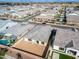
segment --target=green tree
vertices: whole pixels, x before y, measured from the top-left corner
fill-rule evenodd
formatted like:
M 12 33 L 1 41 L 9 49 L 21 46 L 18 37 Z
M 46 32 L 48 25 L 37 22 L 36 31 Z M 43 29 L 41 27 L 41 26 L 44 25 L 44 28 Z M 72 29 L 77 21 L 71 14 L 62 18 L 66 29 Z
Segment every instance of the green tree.
M 54 20 L 55 18 L 58 22 L 60 20 L 61 14 L 57 14 L 54 16 Z

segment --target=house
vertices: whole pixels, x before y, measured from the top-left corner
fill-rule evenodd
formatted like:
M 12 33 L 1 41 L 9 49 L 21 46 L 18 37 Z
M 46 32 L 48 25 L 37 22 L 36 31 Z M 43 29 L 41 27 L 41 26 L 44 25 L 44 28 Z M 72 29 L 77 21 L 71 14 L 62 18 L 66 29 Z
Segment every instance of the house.
M 5 55 L 3 59 L 9 59 L 7 58 L 12 59 L 44 59 L 41 57 L 37 56 L 30 53 L 26 52 L 13 48 L 8 48 L 8 51 Z
M 58 11 L 53 10 L 49 10 L 49 11 L 44 12 L 39 15 L 35 17 L 31 20 L 28 21 L 32 22 L 36 22 L 47 23 L 53 23 L 57 20 L 54 19 L 54 17 L 57 12 Z
M 75 55 L 75 56 L 79 56 L 78 53 L 79 55 L 79 53 L 78 49 L 79 50 L 78 46 L 79 48 L 79 42 L 78 44 L 79 40 L 79 32 L 78 31 L 74 31 L 65 29 L 58 29 L 56 33 L 55 39 L 53 44 L 53 48 L 57 50 L 62 51 L 67 53 L 71 52 L 71 54 Z M 68 52 L 68 51 L 69 51 L 70 52 Z
M 20 58 L 25 59 L 44 59 L 41 57 L 37 56 L 30 53 L 19 50 L 14 48 L 2 45 L 0 45 L 0 52 L 2 53 L 0 53 L 3 58 L 4 59 L 22 59 Z M 4 52 L 5 55 L 3 55 Z
M 31 29 L 32 31 L 32 28 L 36 25 L 34 24 L 30 24 L 27 22 L 22 22 L 24 23 L 20 23 L 14 26 L 9 28 L 4 31 L 1 32 L 5 33 L 9 33 L 14 35 L 18 37 L 20 37 L 26 33 L 28 33 Z
M 16 22 L 8 21 L 8 23 L 3 26 L 0 30 L 0 32 L 5 30 L 9 28 L 10 27 L 14 26 L 18 23 Z
M 74 25 L 75 25 L 79 26 L 79 12 L 77 11 L 76 13 L 76 11 L 73 13 L 67 14 L 67 24 Z
M 43 58 L 46 56 L 47 51 L 49 47 L 50 37 L 52 29 L 50 26 L 43 25 L 39 25 L 34 28 L 32 29 L 34 30 L 32 30 L 28 33 L 21 39 L 12 46 L 14 48 L 27 52 L 37 56 L 39 56 Z
M 0 32 L 1 32 L 11 27 L 16 25 L 17 24 L 19 23 L 8 20 L 0 20 Z

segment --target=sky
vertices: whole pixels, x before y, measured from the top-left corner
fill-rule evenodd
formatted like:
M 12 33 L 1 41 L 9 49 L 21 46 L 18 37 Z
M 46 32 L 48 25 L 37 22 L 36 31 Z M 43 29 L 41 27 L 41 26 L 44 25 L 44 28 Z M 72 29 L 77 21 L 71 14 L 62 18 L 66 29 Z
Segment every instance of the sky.
M 79 0 L 0 0 L 0 2 L 79 2 Z

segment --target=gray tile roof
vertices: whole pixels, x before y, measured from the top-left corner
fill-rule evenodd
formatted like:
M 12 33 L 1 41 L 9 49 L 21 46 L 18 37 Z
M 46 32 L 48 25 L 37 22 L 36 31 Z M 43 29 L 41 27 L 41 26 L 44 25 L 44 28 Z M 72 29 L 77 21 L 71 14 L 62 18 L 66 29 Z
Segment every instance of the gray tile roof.
M 31 39 L 38 40 L 39 41 L 48 42 L 48 40 L 50 36 L 52 29 L 52 27 L 47 25 L 46 25 L 32 24 L 27 22 L 25 23 L 21 23 L 7 29 L 8 30 L 3 31 L 3 33 L 8 33 L 18 36 L 16 37 L 23 35 L 21 34 L 26 33 L 23 37 L 25 37 Z
M 79 15 L 68 15 L 67 17 L 67 21 L 70 22 L 79 22 Z
M 22 33 L 27 32 L 32 29 L 35 25 L 33 24 L 25 23 L 21 23 L 16 25 L 12 27 L 11 27 L 4 31 L 2 32 L 5 33 L 10 33 L 17 36 L 20 36 Z
M 0 28 L 1 28 L 9 22 L 7 21 L 5 21 L 0 19 Z
M 72 40 L 73 42 L 73 47 L 70 48 L 78 49 L 79 50 L 78 46 L 79 48 L 79 32 L 76 32 L 65 29 L 58 29 L 56 35 L 55 39 L 54 44 L 55 45 L 62 47 L 68 46 L 66 45 L 69 44 Z
M 37 25 L 34 29 L 24 36 L 27 38 L 36 40 L 46 42 L 48 42 L 48 40 L 50 36 L 52 29 L 52 27 L 51 26 L 43 25 Z

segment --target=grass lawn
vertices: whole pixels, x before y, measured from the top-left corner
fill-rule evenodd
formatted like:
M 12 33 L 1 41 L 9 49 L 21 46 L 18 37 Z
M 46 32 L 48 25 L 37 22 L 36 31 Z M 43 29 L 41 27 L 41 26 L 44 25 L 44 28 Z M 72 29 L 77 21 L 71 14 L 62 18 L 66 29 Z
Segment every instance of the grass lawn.
M 66 55 L 60 54 L 59 59 L 74 59 L 76 58 Z

